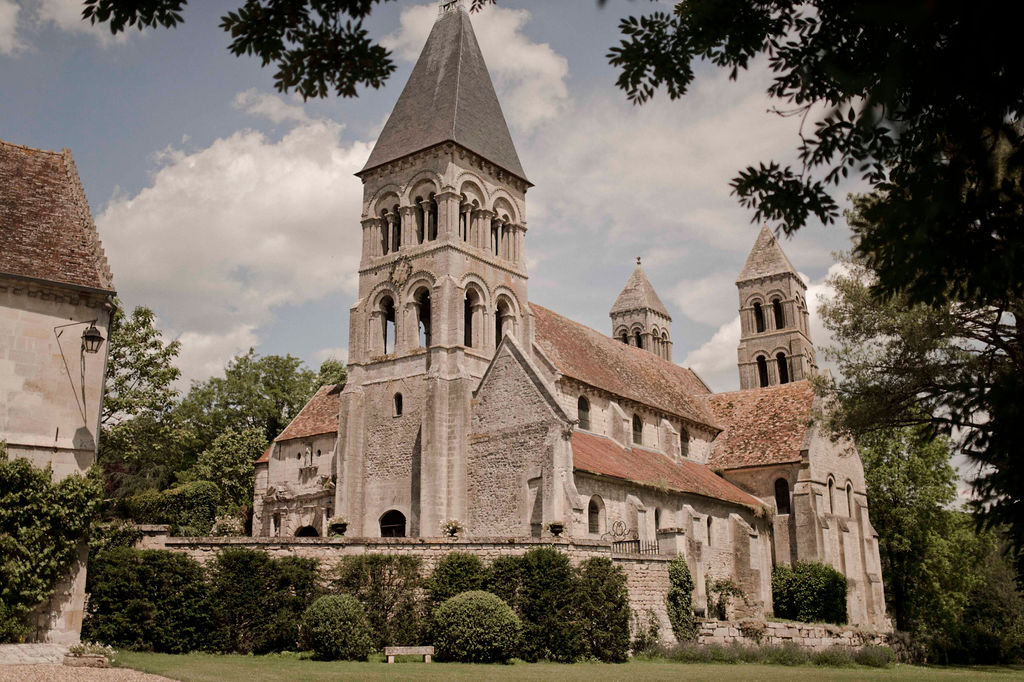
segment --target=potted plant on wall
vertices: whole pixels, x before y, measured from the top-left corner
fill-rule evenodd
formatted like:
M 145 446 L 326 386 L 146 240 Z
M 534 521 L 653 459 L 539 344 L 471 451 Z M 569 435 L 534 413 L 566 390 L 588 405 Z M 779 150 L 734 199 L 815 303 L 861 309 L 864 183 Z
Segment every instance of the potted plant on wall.
M 348 522 L 343 516 L 335 516 L 329 520 L 328 527 L 329 535 L 333 537 L 340 537 L 344 536 L 347 530 Z
M 465 528 L 461 522 L 456 519 L 451 519 L 440 523 L 442 535 L 452 538 L 456 538 L 461 533 L 465 531 Z
M 551 534 L 556 537 L 560 537 L 565 529 L 565 525 L 563 521 L 553 521 L 548 523 L 546 527 Z

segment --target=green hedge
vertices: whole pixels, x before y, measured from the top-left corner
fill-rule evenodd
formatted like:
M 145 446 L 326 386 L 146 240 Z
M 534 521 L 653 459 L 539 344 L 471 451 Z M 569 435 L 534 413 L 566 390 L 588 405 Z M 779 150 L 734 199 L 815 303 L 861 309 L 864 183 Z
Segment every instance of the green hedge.
M 191 535 L 202 536 L 209 534 L 215 519 L 220 490 L 215 483 L 208 481 L 192 481 L 161 491 L 150 490 L 125 498 L 122 502 L 122 510 L 125 515 L 139 523 L 170 524 L 172 533 L 187 536 Z
M 421 605 L 417 596 L 422 584 L 421 568 L 423 563 L 418 556 L 379 554 L 343 557 L 333 572 L 329 591 L 335 594 L 350 594 L 356 597 L 365 609 L 371 628 L 374 647 L 379 649 L 394 645 L 418 645 L 421 633 Z
M 497 596 L 483 591 L 467 591 L 459 594 L 443 602 L 436 610 L 434 617 L 434 644 L 438 660 L 479 663 L 506 662 L 516 655 L 521 635 L 521 624 L 511 608 Z
M 524 625 L 523 642 L 520 657 L 530 662 L 544 659 L 560 662 L 572 662 L 582 657 L 586 651 L 584 636 L 578 617 L 578 584 L 568 557 L 553 547 L 544 547 L 531 550 L 519 558 L 519 584 L 514 607 Z
M 772 587 L 775 616 L 805 622 L 825 622 L 843 625 L 847 620 L 847 579 L 834 568 L 821 563 L 797 562 L 792 568 L 784 565 L 777 565 L 772 573 Z
M 371 651 L 372 647 L 370 626 L 362 606 L 357 599 L 350 595 L 326 595 L 316 600 L 305 612 L 302 618 L 302 642 L 304 647 L 314 652 L 314 658 L 322 660 L 365 660 Z
M 630 606 L 625 572 L 608 558 L 594 557 L 581 563 L 577 571 L 578 619 L 583 635 L 587 655 L 605 662 L 624 662 L 628 659 L 630 646 Z
M 119 547 L 104 552 L 90 561 L 86 589 L 89 594 L 88 610 L 81 635 L 84 641 L 97 641 L 120 648 L 173 653 L 181 653 L 208 648 L 214 629 L 209 591 L 201 565 L 186 555 L 160 550 L 141 550 Z

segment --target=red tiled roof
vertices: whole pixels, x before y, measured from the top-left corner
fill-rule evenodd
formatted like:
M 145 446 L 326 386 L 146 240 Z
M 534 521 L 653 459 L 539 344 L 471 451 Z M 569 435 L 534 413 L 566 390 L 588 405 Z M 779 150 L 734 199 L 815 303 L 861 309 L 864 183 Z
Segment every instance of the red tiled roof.
M 340 394 L 345 384 L 322 386 L 288 425 L 273 441 L 279 442 L 291 439 L 336 432 L 338 428 L 340 401 Z
M 691 461 L 673 462 L 660 453 L 642 449 L 627 450 L 611 439 L 578 431 L 573 433 L 572 442 L 574 469 L 582 471 L 602 475 L 646 485 L 718 499 L 752 507 L 760 505 L 760 501 L 714 473 L 706 466 Z
M 70 151 L 66 149 L 61 153 L 34 149 L 0 141 L 0 273 L 114 292 L 112 278 Z
M 266 449 L 259 459 L 256 460 L 255 464 L 268 463 L 274 446 L 272 442 Z
M 714 425 L 712 415 L 703 402 L 697 397 L 710 392 L 706 385 L 689 369 L 664 360 L 647 351 L 624 344 L 590 328 L 566 318 L 531 302 L 530 307 L 534 314 L 536 343 L 562 374 L 587 384 L 667 413 L 684 417 L 708 425 Z
M 799 461 L 807 429 L 811 420 L 814 395 L 813 386 L 809 381 L 798 381 L 789 384 L 710 395 L 704 397 L 717 423 L 726 428 L 713 442 L 709 465 L 721 468 L 733 468 Z

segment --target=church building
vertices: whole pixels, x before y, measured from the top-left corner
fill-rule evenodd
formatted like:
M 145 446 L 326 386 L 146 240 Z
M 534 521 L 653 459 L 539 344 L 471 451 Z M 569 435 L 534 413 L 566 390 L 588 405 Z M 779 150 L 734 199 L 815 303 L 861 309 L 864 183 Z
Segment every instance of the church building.
M 331 517 L 343 517 L 353 537 L 439 537 L 446 521 L 459 521 L 467 538 L 562 538 L 610 543 L 614 552 L 686 556 L 696 583 L 694 605 L 706 604 L 707 580 L 729 579 L 745 592 L 736 615 L 770 615 L 772 566 L 815 560 L 833 565 L 849 579 L 849 622 L 879 628 L 886 624 L 877 536 L 869 521 L 863 467 L 852 441 L 831 441 L 814 416 L 823 408 L 808 379 L 817 372 L 803 282 L 768 229 L 762 229 L 737 279 L 742 335 L 737 355 L 742 390 L 715 394 L 693 371 L 672 363 L 671 317 L 639 263 L 611 308 L 609 328 L 598 332 L 528 300 L 526 194 L 531 185 L 521 165 L 467 14 L 457 2 L 444 5 L 405 87 L 360 176 L 364 189 L 358 298 L 350 310 L 348 383 L 322 387 L 257 462 L 253 530 L 255 536 L 325 535 Z

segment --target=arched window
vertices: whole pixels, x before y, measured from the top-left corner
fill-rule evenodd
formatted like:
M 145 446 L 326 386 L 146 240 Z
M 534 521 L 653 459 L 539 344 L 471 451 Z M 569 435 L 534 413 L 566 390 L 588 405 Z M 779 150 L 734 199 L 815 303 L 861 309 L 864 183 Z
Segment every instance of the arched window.
M 853 490 L 852 483 L 848 481 L 846 487 L 847 505 L 848 517 L 852 519 L 854 515 L 853 512 L 854 507 L 853 494 Z
M 579 428 L 586 430 L 590 430 L 591 426 L 590 421 L 590 402 L 583 396 L 578 397 L 578 412 Z
M 420 347 L 428 348 L 431 344 L 431 298 L 429 289 L 425 287 L 418 289 L 414 297 L 417 309 L 417 320 L 418 342 Z
M 423 244 L 426 231 L 426 226 L 429 220 L 429 211 L 426 200 L 419 196 L 414 199 L 416 207 L 416 238 L 417 244 Z
M 775 325 L 776 329 L 784 329 L 786 325 L 785 320 L 784 312 L 781 300 L 775 297 L 772 301 L 772 309 L 773 307 Z
M 667 332 L 663 331 L 661 337 L 661 352 L 660 354 L 663 359 L 669 359 L 668 349 L 669 347 L 669 343 L 668 336 Z
M 661 526 L 661 508 L 655 508 L 654 516 L 655 530 L 660 530 Z
M 642 444 L 643 426 L 642 420 L 638 414 L 634 414 L 632 424 L 632 438 L 634 444 Z
M 598 496 L 593 496 L 590 500 L 588 506 L 588 532 L 591 534 L 598 534 L 602 532 L 604 507 L 603 500 Z
M 393 300 L 390 296 L 385 296 L 381 299 L 379 307 L 381 315 L 381 319 L 383 340 L 383 354 L 386 355 L 395 350 L 395 308 Z
M 318 537 L 319 534 L 315 527 L 309 525 L 298 528 L 295 533 L 295 537 Z
M 389 510 L 381 516 L 379 521 L 381 537 L 405 537 L 406 533 L 406 520 L 405 515 L 396 510 Z
M 783 352 L 779 352 L 776 357 L 778 365 L 778 371 L 780 384 L 785 384 L 789 382 L 789 376 L 787 359 Z
M 427 205 L 427 215 L 426 234 L 428 242 L 437 239 L 438 223 L 437 204 L 434 193 L 430 193 Z
M 385 208 L 381 213 L 381 249 L 382 255 L 387 255 L 391 250 L 391 236 L 392 224 L 395 216 L 390 215 Z
M 471 289 L 467 289 L 464 302 L 464 345 L 468 347 L 473 347 L 477 345 L 474 334 L 474 310 L 480 303 L 479 296 L 475 290 Z
M 512 312 L 511 307 L 506 299 L 502 298 L 498 300 L 495 312 L 495 347 L 499 344 L 504 334 L 513 332 L 511 324 L 512 318 Z
M 768 371 L 766 358 L 763 356 L 759 356 L 756 360 L 760 387 L 767 387 L 769 384 Z
M 403 397 L 401 393 L 395 393 L 393 398 L 394 408 L 394 416 L 402 416 L 403 412 Z
M 779 478 L 774 483 L 776 508 L 778 514 L 789 514 L 791 509 L 790 502 L 790 498 L 789 485 L 787 480 L 783 478 Z
M 643 348 L 643 344 L 642 335 L 640 330 L 636 330 L 634 333 L 635 345 L 638 348 Z
M 689 447 L 689 435 L 687 431 L 684 427 L 680 427 L 679 434 L 680 457 L 688 457 Z
M 712 529 L 712 524 L 713 518 L 709 515 L 706 522 L 707 528 L 707 546 L 710 547 L 712 546 L 712 536 L 713 538 Z
M 497 218 L 492 218 L 491 223 L 490 237 L 491 253 L 496 256 L 498 256 L 500 239 L 499 234 L 499 222 Z
M 829 476 L 827 485 L 828 497 L 828 507 L 829 513 L 835 513 L 834 499 L 835 495 L 835 483 L 833 477 Z
M 624 344 L 628 345 L 629 343 L 628 333 L 624 330 L 621 334 L 620 341 Z
M 765 332 L 765 319 L 763 310 L 760 302 L 755 302 L 753 305 L 754 316 L 755 320 L 755 328 L 757 333 Z

